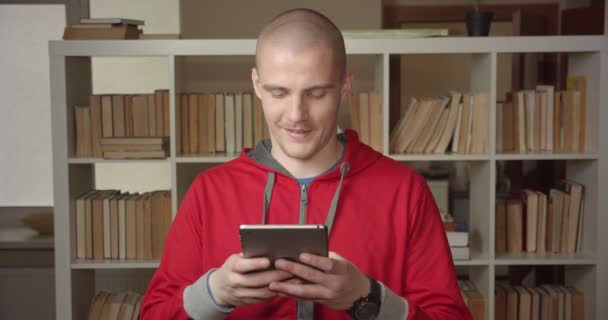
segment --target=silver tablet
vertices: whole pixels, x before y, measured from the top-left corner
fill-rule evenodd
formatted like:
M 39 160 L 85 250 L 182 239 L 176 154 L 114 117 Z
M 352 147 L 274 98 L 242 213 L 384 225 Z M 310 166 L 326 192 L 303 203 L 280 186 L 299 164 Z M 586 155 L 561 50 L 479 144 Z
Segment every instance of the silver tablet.
M 245 258 L 262 257 L 268 257 L 272 263 L 277 259 L 284 258 L 298 262 L 300 253 L 309 253 L 321 256 L 328 256 L 327 229 L 325 225 L 278 225 L 240 225 L 240 237 L 243 255 Z

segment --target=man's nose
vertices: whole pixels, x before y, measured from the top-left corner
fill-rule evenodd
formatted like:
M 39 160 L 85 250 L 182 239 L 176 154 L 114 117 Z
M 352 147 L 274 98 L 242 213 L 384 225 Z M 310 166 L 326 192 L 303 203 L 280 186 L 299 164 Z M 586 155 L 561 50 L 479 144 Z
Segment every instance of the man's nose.
M 305 100 L 301 95 L 293 95 L 288 107 L 287 114 L 287 118 L 292 122 L 297 122 L 301 121 L 306 120 L 307 116 L 307 110 Z

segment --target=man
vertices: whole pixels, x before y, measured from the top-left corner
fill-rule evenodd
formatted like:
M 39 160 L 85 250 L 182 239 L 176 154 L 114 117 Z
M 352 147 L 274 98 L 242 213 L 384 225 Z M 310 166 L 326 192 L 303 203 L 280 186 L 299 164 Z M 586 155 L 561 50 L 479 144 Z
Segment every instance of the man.
M 337 27 L 323 15 L 310 10 L 299 9 L 286 12 L 276 17 L 261 31 L 256 48 L 256 65 L 251 75 L 255 93 L 261 99 L 270 137 L 251 150 L 246 150 L 235 160 L 202 173 L 196 178 L 184 199 L 170 231 L 159 268 L 150 283 L 141 310 L 141 319 L 313 319 L 417 319 L 471 319 L 458 290 L 449 248 L 436 206 L 424 179 L 408 168 L 376 152 L 360 142 L 353 130 L 336 136 L 338 109 L 341 99 L 349 93 L 352 77 L 346 70 L 346 58 L 343 39 Z M 303 254 L 298 262 L 277 259 L 273 269 L 267 258 L 246 259 L 240 253 L 239 224 L 281 224 L 328 224 L 330 257 Z

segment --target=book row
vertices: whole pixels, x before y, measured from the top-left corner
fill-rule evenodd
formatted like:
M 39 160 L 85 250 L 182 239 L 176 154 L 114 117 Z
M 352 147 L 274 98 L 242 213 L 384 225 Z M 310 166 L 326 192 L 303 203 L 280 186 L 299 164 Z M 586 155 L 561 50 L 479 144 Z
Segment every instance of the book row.
M 256 142 L 268 137 L 268 129 L 264 118 L 261 101 L 258 97 L 248 91 L 243 93 L 184 93 L 179 96 L 178 134 L 180 138 L 179 149 L 179 154 L 188 154 L 221 152 L 234 153 L 246 148 L 252 148 Z
M 442 154 L 449 150 L 453 153 L 468 154 L 478 154 L 487 152 L 487 138 L 489 114 L 489 98 L 487 93 L 467 93 L 451 92 L 449 96 L 444 96 L 435 98 L 427 97 L 412 98 L 404 114 L 390 134 L 390 143 L 389 148 L 391 153 L 429 153 Z
M 583 198 L 584 186 L 573 181 L 563 180 L 559 189 L 551 189 L 548 194 L 539 191 L 528 189 L 522 190 L 521 199 L 496 199 L 496 254 L 528 252 L 541 254 L 548 253 L 572 254 L 580 251 L 581 247 L 583 228 Z
M 458 280 L 458 285 L 465 304 L 471 313 L 474 320 L 483 320 L 485 317 L 485 300 L 482 294 L 478 290 L 475 286 L 472 281 L 468 280 Z
M 584 91 L 567 90 L 563 91 L 555 91 L 553 86 L 540 85 L 534 90 L 525 90 L 509 93 L 507 97 L 507 101 L 497 108 L 497 151 L 522 153 L 529 152 L 576 152 L 581 153 L 585 152 L 586 111 Z M 577 81 L 584 83 L 584 79 L 570 78 L 570 82 Z
M 382 137 L 383 133 L 382 106 L 382 99 L 379 93 L 375 92 L 361 92 L 351 94 L 351 128 L 357 132 L 361 142 L 367 144 L 377 151 L 382 152 Z
M 125 292 L 113 293 L 107 290 L 100 290 L 95 296 L 92 301 L 89 310 L 89 314 L 87 319 L 94 320 L 135 320 L 139 319 L 139 313 L 141 302 L 143 298 L 141 294 L 134 292 Z
M 572 286 L 544 285 L 533 287 L 497 285 L 495 289 L 495 320 L 573 320 L 584 319 L 584 294 Z
M 93 190 L 75 198 L 76 259 L 161 259 L 164 245 L 172 220 L 171 199 L 171 191 L 157 191 L 139 194 L 135 193 L 122 193 L 116 190 Z
M 99 158 L 104 157 L 100 139 L 116 137 L 161 137 L 170 135 L 169 90 L 156 90 L 153 94 L 131 95 L 91 95 L 89 106 L 76 105 L 74 109 L 76 146 L 75 151 L 76 157 L 94 157 Z

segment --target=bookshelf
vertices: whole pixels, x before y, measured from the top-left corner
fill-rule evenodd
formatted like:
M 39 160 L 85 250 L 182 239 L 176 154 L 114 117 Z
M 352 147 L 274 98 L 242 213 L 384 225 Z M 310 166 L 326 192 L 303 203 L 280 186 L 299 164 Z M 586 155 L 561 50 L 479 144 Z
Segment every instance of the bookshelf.
M 600 213 L 608 211 L 608 201 L 599 201 L 608 191 L 608 183 L 598 177 L 608 177 L 608 128 L 600 125 L 600 119 L 606 117 L 600 106 L 608 105 L 608 98 L 604 88 L 608 87 L 608 39 L 604 36 L 569 36 L 563 37 L 436 38 L 406 39 L 345 39 L 350 65 L 357 76 L 353 91 L 374 90 L 382 95 L 383 117 L 383 149 L 385 154 L 400 162 L 465 162 L 469 167 L 469 224 L 473 237 L 471 241 L 471 260 L 455 262 L 457 268 L 465 270 L 485 298 L 485 313 L 490 320 L 494 313 L 494 294 L 496 270 L 506 266 L 564 265 L 566 285 L 574 285 L 585 293 L 586 320 L 595 319 L 608 311 L 600 302 L 608 299 L 608 260 L 607 253 L 608 234 L 601 229 L 608 224 L 608 217 Z M 49 46 L 50 59 L 55 219 L 55 262 L 57 319 L 80 319 L 85 317 L 95 290 L 95 272 L 152 270 L 158 266 L 158 261 L 110 261 L 78 260 L 74 258 L 75 247 L 73 201 L 75 196 L 95 186 L 95 165 L 119 163 L 136 166 L 146 163 L 163 163 L 169 166 L 174 215 L 186 190 L 198 172 L 233 159 L 238 154 L 178 154 L 176 148 L 178 141 L 176 98 L 182 92 L 219 90 L 226 91 L 251 90 L 249 80 L 256 40 L 233 40 L 50 41 Z M 482 154 L 392 154 L 388 153 L 389 137 L 389 59 L 393 56 L 406 56 L 415 54 L 458 54 L 471 56 L 469 91 L 487 91 L 491 100 L 486 152 Z M 161 160 L 109 160 L 74 157 L 73 105 L 87 103 L 92 90 L 91 61 L 93 57 L 156 57 L 168 60 L 171 127 L 171 148 L 169 158 Z M 496 153 L 496 121 L 497 55 L 502 54 L 552 52 L 567 54 L 569 58 L 569 73 L 587 76 L 587 136 L 585 152 L 580 154 L 544 153 Z M 566 178 L 584 183 L 586 187 L 584 230 L 582 252 L 572 255 L 512 255 L 496 256 L 494 250 L 494 235 L 497 161 L 541 160 L 566 161 Z M 223 71 L 219 86 L 209 73 Z

